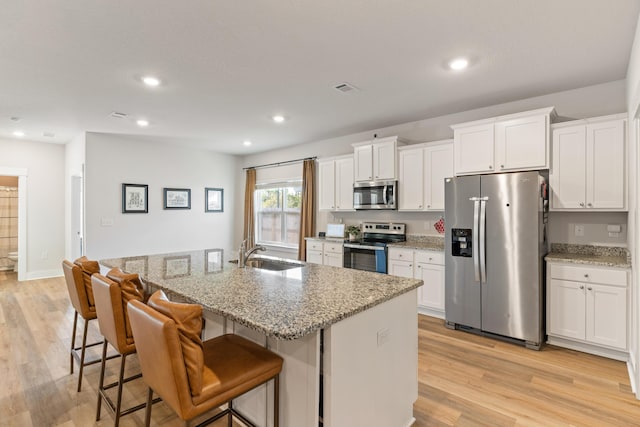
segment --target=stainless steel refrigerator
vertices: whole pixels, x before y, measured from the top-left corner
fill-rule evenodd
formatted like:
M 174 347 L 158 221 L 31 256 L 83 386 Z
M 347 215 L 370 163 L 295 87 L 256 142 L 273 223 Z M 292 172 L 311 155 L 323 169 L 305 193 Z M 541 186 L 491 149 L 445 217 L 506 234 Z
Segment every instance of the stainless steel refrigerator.
M 544 339 L 544 257 L 547 251 L 546 232 L 548 201 L 546 178 L 541 172 L 527 172 L 445 178 L 445 312 L 447 327 L 472 331 L 520 341 L 530 348 L 539 349 Z

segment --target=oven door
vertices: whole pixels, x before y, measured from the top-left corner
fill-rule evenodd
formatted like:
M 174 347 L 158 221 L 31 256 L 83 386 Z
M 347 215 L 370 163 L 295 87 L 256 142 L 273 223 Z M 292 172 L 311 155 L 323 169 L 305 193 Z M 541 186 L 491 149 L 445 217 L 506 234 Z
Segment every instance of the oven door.
M 361 270 L 383 273 L 387 274 L 387 253 L 386 246 L 379 246 L 344 243 L 344 260 L 343 264 L 345 268 L 351 268 Z

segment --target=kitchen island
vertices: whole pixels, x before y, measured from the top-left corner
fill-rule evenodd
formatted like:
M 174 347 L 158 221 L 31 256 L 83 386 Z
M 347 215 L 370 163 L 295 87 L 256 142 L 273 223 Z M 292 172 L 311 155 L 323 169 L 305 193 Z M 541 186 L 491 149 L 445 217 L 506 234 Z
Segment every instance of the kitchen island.
M 304 263 L 285 263 L 275 260 L 264 263 L 264 268 L 239 268 L 228 261 L 230 251 L 214 249 L 188 252 L 101 260 L 104 267 L 119 267 L 128 272 L 139 273 L 150 289 L 163 289 L 170 299 L 201 304 L 206 312 L 206 337 L 232 332 L 246 337 L 266 346 L 283 357 L 285 361 L 281 376 L 280 405 L 281 425 L 288 426 L 338 426 L 355 425 L 404 427 L 413 424 L 413 403 L 417 398 L 417 325 L 416 312 L 417 290 L 423 281 L 355 270 Z M 235 401 L 238 407 L 259 425 L 271 425 L 271 387 L 264 386 Z

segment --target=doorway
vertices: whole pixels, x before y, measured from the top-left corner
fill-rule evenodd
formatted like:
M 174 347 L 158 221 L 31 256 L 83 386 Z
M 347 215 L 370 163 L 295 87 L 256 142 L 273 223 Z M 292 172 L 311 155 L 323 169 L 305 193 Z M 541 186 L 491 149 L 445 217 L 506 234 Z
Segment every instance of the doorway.
M 17 237 L 10 237 L 16 233 L 11 226 L 13 224 L 8 224 L 7 232 L 0 230 L 0 236 L 8 234 L 7 243 L 10 247 L 16 243 L 13 239 L 17 239 L 17 245 L 18 281 L 25 280 L 26 276 L 27 266 L 26 228 L 27 222 L 26 217 L 27 195 L 27 169 L 23 168 L 18 168 L 0 167 L 0 177 L 4 177 L 10 183 L 14 183 L 17 178 Z M 2 248 L 0 245 L 0 256 L 2 256 Z M 16 221 L 9 218 L 9 223 Z M 13 209 L 11 204 L 9 210 Z M 13 230 L 8 230 L 10 226 Z M 7 257 L 9 252 L 7 247 Z M 9 261 L 15 262 L 13 259 Z M 8 217 L 11 217 L 11 212 Z M 9 260 L 6 260 L 7 265 Z

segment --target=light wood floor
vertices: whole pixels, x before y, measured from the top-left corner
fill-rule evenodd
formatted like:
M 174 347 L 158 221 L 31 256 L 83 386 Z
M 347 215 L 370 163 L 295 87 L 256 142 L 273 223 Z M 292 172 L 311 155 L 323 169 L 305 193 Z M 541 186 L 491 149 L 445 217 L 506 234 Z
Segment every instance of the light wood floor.
M 445 328 L 441 320 L 419 315 L 419 397 L 414 408 L 417 426 L 500 426 L 528 425 L 551 426 L 640 426 L 640 401 L 636 401 L 631 392 L 624 363 L 550 346 L 539 352 Z M 96 392 L 100 365 L 86 367 L 82 392 L 76 393 L 77 370 L 70 376 L 68 351 L 73 315 L 63 278 L 58 278 L 17 283 L 15 274 L 0 272 L 0 426 L 112 426 L 113 418 L 103 409 L 102 421 L 95 423 Z M 155 404 L 152 414 L 152 426 L 182 426 L 181 422 L 165 404 Z M 124 406 L 144 400 L 146 388 L 140 379 L 125 385 Z M 144 410 L 121 418 L 122 427 L 143 426 Z M 119 364 L 114 360 L 108 363 L 108 376 L 115 377 Z M 100 339 L 96 325 L 92 323 L 90 341 Z M 132 356 L 129 372 L 137 370 L 136 358 Z M 214 426 L 227 425 L 223 419 Z

